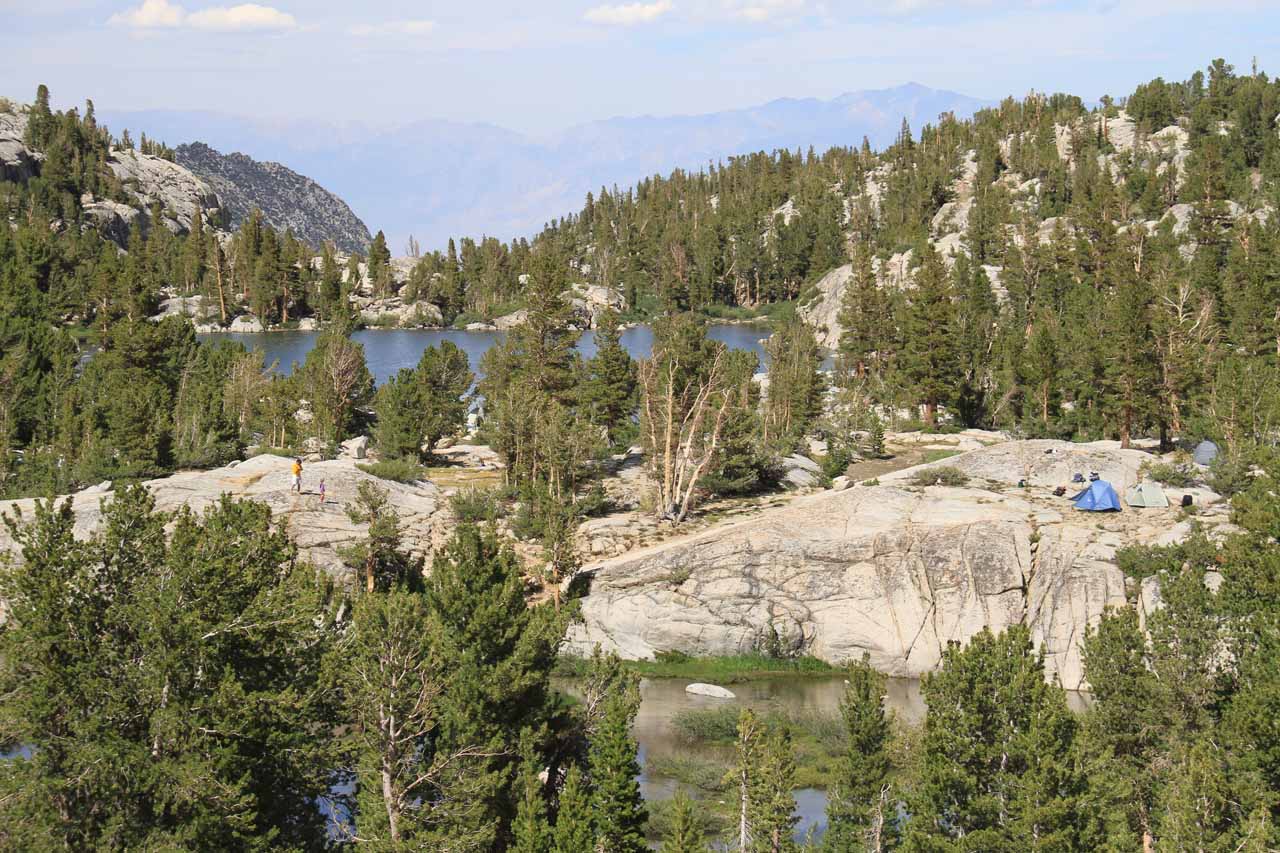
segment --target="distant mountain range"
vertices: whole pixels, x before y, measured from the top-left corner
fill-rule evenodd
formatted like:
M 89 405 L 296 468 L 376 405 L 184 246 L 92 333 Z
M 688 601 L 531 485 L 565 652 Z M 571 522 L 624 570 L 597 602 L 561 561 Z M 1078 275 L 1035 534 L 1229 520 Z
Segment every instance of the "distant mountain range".
M 198 140 L 218 150 L 241 152 L 257 160 L 283 163 L 343 198 L 372 228 L 385 230 L 394 253 L 400 254 L 411 234 L 427 249 L 441 247 L 449 236 L 531 236 L 549 220 L 580 208 L 586 193 L 610 185 L 627 186 L 644 177 L 678 168 L 697 169 L 730 156 L 764 150 L 858 145 L 865 135 L 876 148 L 892 143 L 905 117 L 914 130 L 950 111 L 963 119 L 992 102 L 913 84 L 893 88 L 854 92 L 831 99 L 780 99 L 752 108 L 689 116 L 613 118 L 580 125 L 549 137 L 532 137 L 492 125 L 426 120 L 387 129 L 343 122 L 261 120 L 206 112 L 176 111 L 99 112 L 100 117 L 117 133 L 126 127 L 174 145 Z
M 212 186 L 230 217 L 231 227 L 237 227 L 256 207 L 261 211 L 266 222 L 281 232 L 290 228 L 299 239 L 315 248 L 329 240 L 345 252 L 365 252 L 371 240 L 368 229 L 343 200 L 311 179 L 275 162 L 259 162 L 241 153 L 223 154 L 202 142 L 179 145 L 176 150 L 176 162 Z

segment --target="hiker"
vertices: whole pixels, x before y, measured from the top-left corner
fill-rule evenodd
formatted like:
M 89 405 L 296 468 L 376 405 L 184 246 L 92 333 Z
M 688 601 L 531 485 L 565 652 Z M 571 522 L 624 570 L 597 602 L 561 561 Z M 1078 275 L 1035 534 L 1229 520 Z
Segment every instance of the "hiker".
M 292 474 L 293 480 L 292 489 L 300 494 L 301 490 L 302 462 L 301 457 L 296 457 L 292 467 Z
M 324 504 L 326 494 L 325 481 L 322 479 L 319 483 L 318 489 L 319 501 L 320 504 Z

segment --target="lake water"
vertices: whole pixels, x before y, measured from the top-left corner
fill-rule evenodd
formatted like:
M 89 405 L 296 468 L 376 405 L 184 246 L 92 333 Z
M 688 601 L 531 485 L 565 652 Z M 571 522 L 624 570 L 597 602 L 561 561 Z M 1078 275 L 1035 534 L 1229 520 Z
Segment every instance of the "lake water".
M 367 365 L 380 385 L 401 368 L 416 366 L 424 349 L 450 340 L 467 355 L 473 371 L 479 372 L 480 360 L 486 351 L 506 335 L 502 331 L 425 330 L 366 330 L 354 332 L 352 338 L 364 346 Z M 279 372 L 288 375 L 296 362 L 300 365 L 315 344 L 318 332 L 279 331 L 259 333 L 213 333 L 199 336 L 203 340 L 225 339 L 239 341 L 249 348 L 263 351 L 267 364 L 277 363 Z M 762 340 L 770 334 L 767 327 L 717 324 L 708 326 L 708 336 L 733 348 L 755 352 L 763 372 L 766 362 Z M 641 326 L 626 329 L 621 336 L 622 344 L 634 358 L 648 357 L 652 349 L 653 335 L 651 328 Z M 576 346 L 583 357 L 590 358 L 596 351 L 593 332 L 585 331 Z

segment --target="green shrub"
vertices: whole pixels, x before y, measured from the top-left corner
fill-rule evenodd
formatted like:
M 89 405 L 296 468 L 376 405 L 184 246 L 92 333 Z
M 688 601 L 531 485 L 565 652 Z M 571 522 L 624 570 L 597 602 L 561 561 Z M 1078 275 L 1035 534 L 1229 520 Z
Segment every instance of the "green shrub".
M 356 465 L 361 470 L 377 478 L 408 484 L 419 482 L 425 478 L 424 467 L 415 460 L 403 459 L 396 459 L 386 460 Z
M 1215 492 L 1227 498 L 1247 489 L 1252 484 L 1253 479 L 1249 472 L 1252 467 L 1252 460 L 1244 455 L 1229 456 L 1221 453 L 1210 466 L 1207 480 L 1208 484 Z
M 1188 539 L 1181 543 L 1168 546 L 1129 546 L 1116 551 L 1117 565 L 1126 576 L 1139 581 L 1154 575 L 1179 573 L 1184 565 L 1203 568 L 1214 562 L 1218 548 L 1205 537 L 1202 531 L 1196 528 Z
M 845 445 L 839 445 L 831 444 L 829 453 L 820 460 L 823 474 L 829 480 L 844 475 L 854 458 L 851 448 Z
M 1160 462 L 1146 466 L 1146 473 L 1149 478 L 1162 484 L 1177 488 L 1185 488 L 1194 486 L 1198 478 L 1198 472 L 1191 464 L 1175 462 L 1168 463 Z
M 969 483 L 970 477 L 962 471 L 952 466 L 941 466 L 939 467 L 929 468 L 916 472 L 911 481 L 914 485 L 924 487 L 938 485 L 953 487 L 963 487 Z
M 495 490 L 484 488 L 473 487 L 461 489 L 450 497 L 450 505 L 458 523 L 479 523 L 496 519 L 502 516 L 502 507 Z
M 699 801 L 695 799 L 696 806 L 694 810 L 695 818 L 701 826 L 703 835 L 708 839 L 722 837 L 732 829 L 732 817 L 720 803 L 711 799 Z M 675 799 L 655 799 L 646 802 L 649 818 L 646 830 L 647 837 L 653 841 L 663 839 L 672 825 Z M 674 773 L 667 773 L 669 759 L 656 759 L 646 763 L 649 774 L 683 781 L 682 777 Z M 723 774 L 727 771 L 729 765 L 710 765 Z M 717 787 L 713 790 L 719 791 L 723 788 Z

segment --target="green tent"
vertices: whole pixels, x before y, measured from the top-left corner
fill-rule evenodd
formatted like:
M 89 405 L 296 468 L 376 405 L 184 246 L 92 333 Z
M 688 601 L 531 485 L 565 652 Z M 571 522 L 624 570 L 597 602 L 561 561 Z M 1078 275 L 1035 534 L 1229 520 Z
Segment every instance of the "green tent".
M 1159 483 L 1152 481 L 1143 481 L 1130 488 L 1125 495 L 1125 500 L 1131 507 L 1140 508 L 1161 508 L 1170 506 L 1168 500 Z

